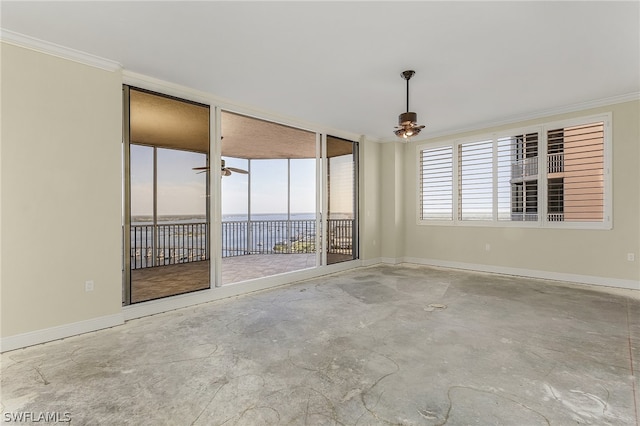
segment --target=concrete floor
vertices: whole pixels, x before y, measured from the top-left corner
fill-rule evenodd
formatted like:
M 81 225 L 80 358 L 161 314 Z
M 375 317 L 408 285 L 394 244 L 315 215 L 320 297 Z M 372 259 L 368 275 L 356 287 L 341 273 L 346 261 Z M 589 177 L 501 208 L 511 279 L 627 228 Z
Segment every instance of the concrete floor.
M 590 288 L 529 279 L 405 265 L 362 268 L 275 289 L 130 321 L 126 325 L 0 355 L 3 415 L 20 412 L 69 414 L 72 425 L 163 425 L 355 424 L 484 425 L 637 425 L 640 388 L 640 301 L 621 292 L 606 292 Z

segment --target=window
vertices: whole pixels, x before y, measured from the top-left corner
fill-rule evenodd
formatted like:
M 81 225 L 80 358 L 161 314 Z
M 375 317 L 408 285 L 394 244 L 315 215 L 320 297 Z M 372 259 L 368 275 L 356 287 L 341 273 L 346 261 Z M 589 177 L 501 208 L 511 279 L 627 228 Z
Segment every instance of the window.
M 531 226 L 610 228 L 611 224 L 608 155 L 610 114 L 599 116 L 548 124 L 533 128 L 505 132 L 501 134 L 475 138 L 467 141 L 446 143 L 436 147 L 419 146 L 419 220 L 425 223 L 444 221 L 457 224 L 505 225 L 509 223 Z
M 421 208 L 420 219 L 435 221 L 442 220 L 449 221 L 453 220 L 453 148 L 450 146 L 440 148 L 426 149 L 421 151 L 420 160 L 421 177 L 420 194 L 420 202 Z

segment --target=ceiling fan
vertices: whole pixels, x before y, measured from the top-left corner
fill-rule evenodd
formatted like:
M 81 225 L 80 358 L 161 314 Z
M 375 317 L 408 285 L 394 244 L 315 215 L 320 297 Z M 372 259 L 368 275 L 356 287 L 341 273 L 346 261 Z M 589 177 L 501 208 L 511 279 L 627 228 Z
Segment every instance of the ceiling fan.
M 396 136 L 407 139 L 419 133 L 426 126 L 417 124 L 417 113 L 409 111 L 409 81 L 416 72 L 412 70 L 403 71 L 401 75 L 406 81 L 406 106 L 406 112 L 399 115 L 399 124 L 394 132 Z
M 233 173 L 231 172 L 243 174 L 248 174 L 248 171 L 241 169 L 233 167 L 226 167 L 225 164 L 225 160 L 221 160 L 221 175 L 224 176 L 229 176 Z M 205 166 L 201 167 L 195 167 L 191 169 L 199 171 L 198 173 L 208 172 L 210 168 L 209 166 Z

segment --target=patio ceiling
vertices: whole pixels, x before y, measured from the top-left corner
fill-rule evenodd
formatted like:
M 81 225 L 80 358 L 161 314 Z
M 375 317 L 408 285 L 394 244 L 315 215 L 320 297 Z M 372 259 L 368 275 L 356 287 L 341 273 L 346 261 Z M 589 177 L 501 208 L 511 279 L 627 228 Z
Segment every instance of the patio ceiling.
M 165 96 L 161 96 L 143 91 L 131 89 L 130 94 L 130 142 L 132 143 L 199 152 L 207 152 L 209 136 L 209 107 L 179 100 Z
M 138 90 L 132 89 L 130 93 L 131 143 L 207 153 L 209 144 L 209 122 L 210 108 L 206 106 Z M 222 115 L 222 156 L 247 159 L 289 159 L 315 158 L 316 133 L 237 114 L 224 111 Z M 338 138 L 328 137 L 328 157 L 351 154 L 351 144 L 346 144 Z

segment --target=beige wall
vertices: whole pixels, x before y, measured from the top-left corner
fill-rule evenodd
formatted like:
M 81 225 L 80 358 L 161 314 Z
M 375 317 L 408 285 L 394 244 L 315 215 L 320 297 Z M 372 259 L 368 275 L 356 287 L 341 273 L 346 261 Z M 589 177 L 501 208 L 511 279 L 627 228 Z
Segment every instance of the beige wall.
M 425 142 L 418 141 L 405 145 L 404 177 L 405 195 L 405 227 L 403 233 L 406 239 L 403 254 L 406 259 L 427 260 L 423 263 L 456 263 L 487 266 L 486 270 L 508 268 L 604 278 L 634 281 L 636 287 L 640 277 L 640 190 L 640 128 L 639 124 L 640 102 L 634 101 L 510 125 L 436 139 L 427 142 L 435 142 L 546 122 L 607 112 L 612 112 L 613 132 L 613 230 L 601 230 L 538 229 L 505 227 L 438 226 L 418 225 L 416 219 L 417 185 L 416 146 Z M 631 263 L 627 259 L 627 253 L 635 253 L 636 261 Z M 485 250 L 485 244 L 490 244 L 490 251 Z
M 1 270 L 0 274 L 1 298 L 1 337 L 5 337 L 121 313 L 121 80 L 121 71 L 109 72 L 2 42 L 1 61 L 2 114 L 1 145 Z M 85 280 L 94 280 L 94 292 L 84 292 Z
M 403 231 L 404 227 L 405 196 L 404 185 L 405 161 L 404 144 L 383 144 L 381 151 L 382 160 L 380 189 L 381 195 L 381 226 L 380 233 L 381 255 L 384 261 L 391 261 L 403 257 L 404 235 Z
M 360 257 L 365 263 L 378 261 L 380 257 L 380 203 L 381 201 L 379 187 L 380 187 L 381 148 L 381 144 L 365 140 L 361 140 L 359 147 L 360 153 L 360 161 L 359 165 L 360 173 L 359 189 L 360 207 L 359 213 L 360 221 Z

